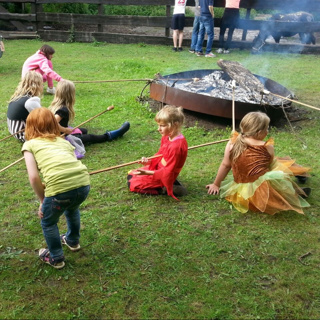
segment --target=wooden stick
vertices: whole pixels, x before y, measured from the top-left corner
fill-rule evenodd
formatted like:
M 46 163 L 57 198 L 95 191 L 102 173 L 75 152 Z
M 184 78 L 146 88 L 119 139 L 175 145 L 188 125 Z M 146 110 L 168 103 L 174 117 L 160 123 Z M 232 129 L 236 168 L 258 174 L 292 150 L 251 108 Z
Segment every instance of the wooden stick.
M 9 165 L 4 168 L 0 170 L 0 173 L 13 166 L 18 163 L 24 159 L 24 157 L 23 157 L 19 159 Z
M 71 81 L 74 83 L 99 83 L 116 82 L 121 82 L 144 81 L 153 81 L 153 79 L 123 79 L 121 80 L 96 80 L 88 81 L 90 80 L 86 81 Z
M 78 128 L 84 124 L 99 116 L 108 111 L 110 111 L 114 109 L 114 106 L 109 106 L 107 109 L 94 116 L 87 120 L 83 122 L 73 129 Z M 23 160 L 25 158 L 23 157 L 19 159 L 12 163 L 6 167 L 0 170 L 0 173 L 13 166 L 17 163 Z M 62 136 L 66 135 L 64 134 L 60 135 Z
M 92 117 L 78 125 L 79 126 L 74 127 L 74 129 L 78 128 L 84 124 L 90 121 L 99 116 L 108 111 L 110 111 L 114 109 L 114 106 L 109 106 L 107 109 Z
M 138 163 L 142 160 L 136 160 L 131 162 L 130 162 L 114 166 L 103 169 L 98 170 L 90 172 L 89 174 L 91 175 L 103 172 L 110 171 L 114 169 L 115 169 L 127 166 Z M 216 141 L 203 144 L 195 146 L 189 147 L 188 150 L 190 150 L 202 147 L 220 143 L 229 141 L 229 139 L 224 139 L 222 140 Z M 157 155 L 147 158 L 149 160 L 163 156 L 160 154 L 158 155 Z
M 232 86 L 232 127 L 234 133 L 235 130 L 235 84 L 233 79 Z
M 315 107 L 307 104 L 302 103 L 298 101 L 284 97 L 280 95 L 270 92 L 270 94 L 274 95 L 275 96 L 289 101 L 305 106 L 316 110 L 320 110 L 320 108 Z
M 1 139 L 0 142 L 5 140 L 19 133 L 24 131 L 26 129 L 22 129 L 6 137 Z
M 180 78 L 176 79 L 164 78 L 157 78 L 155 79 L 129 79 L 111 80 L 95 80 L 89 81 L 91 80 L 81 81 L 71 81 L 74 83 L 99 83 L 118 82 L 133 82 L 144 81 L 151 82 L 159 80 L 176 81 L 192 81 L 196 82 L 200 80 L 199 78 Z

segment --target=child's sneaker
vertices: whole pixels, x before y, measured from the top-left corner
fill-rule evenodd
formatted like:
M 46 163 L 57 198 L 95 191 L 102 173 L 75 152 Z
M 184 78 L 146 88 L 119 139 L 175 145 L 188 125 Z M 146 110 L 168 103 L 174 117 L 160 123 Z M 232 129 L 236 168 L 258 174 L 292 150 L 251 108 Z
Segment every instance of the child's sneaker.
M 183 49 L 184 48 L 180 47 L 178 49 L 179 52 L 183 51 Z
M 57 90 L 53 87 L 54 88 L 50 88 L 48 87 L 46 91 L 48 93 L 54 95 L 56 91 Z
M 74 245 L 72 246 L 68 244 L 66 238 L 65 234 L 61 234 L 63 235 L 60 235 L 60 237 L 62 244 L 66 245 L 71 251 L 77 251 L 81 249 L 81 248 L 80 244 Z
M 210 58 L 217 57 L 211 52 L 207 54 L 205 54 L 206 59 L 208 56 Z
M 175 47 L 174 47 L 171 49 L 175 52 L 177 52 L 179 50 Z
M 219 54 L 223 53 L 224 50 L 221 48 L 220 48 L 215 51 Z
M 39 257 L 41 261 L 48 264 L 57 269 L 60 269 L 64 267 L 65 266 L 65 262 L 63 260 L 57 261 L 54 260 L 50 255 L 49 249 L 48 249 L 43 248 L 39 250 Z M 64 259 L 63 257 L 62 259 Z

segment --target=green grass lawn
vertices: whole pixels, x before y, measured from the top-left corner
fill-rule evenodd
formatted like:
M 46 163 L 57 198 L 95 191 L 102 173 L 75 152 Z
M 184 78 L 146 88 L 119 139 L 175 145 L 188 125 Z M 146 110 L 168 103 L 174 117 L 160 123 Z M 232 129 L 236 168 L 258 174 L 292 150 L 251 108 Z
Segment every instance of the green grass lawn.
M 66 267 L 60 271 L 40 262 L 37 256 L 38 251 L 45 243 L 37 215 L 38 202 L 29 184 L 24 161 L 0 174 L 0 318 L 13 319 L 124 319 L 187 319 L 320 319 L 320 294 L 319 189 L 319 111 L 294 104 L 305 112 L 305 120 L 292 123 L 293 132 L 289 125 L 272 127 L 269 135 L 275 138 L 277 156 L 290 156 L 303 166 L 312 166 L 312 175 L 306 185 L 312 187 L 312 194 L 308 201 L 311 205 L 302 216 L 293 212 L 284 212 L 273 216 L 253 213 L 242 214 L 233 209 L 224 199 L 207 195 L 205 185 L 211 182 L 223 157 L 224 143 L 192 150 L 179 177 L 190 193 L 179 202 L 167 196 L 152 197 L 129 193 L 126 183 L 127 167 L 91 176 L 91 193 L 82 207 L 81 251 L 75 253 L 65 250 Z M 86 126 L 91 133 L 101 133 L 118 127 L 126 120 L 130 121 L 131 129 L 123 138 L 109 143 L 89 145 L 83 163 L 92 171 L 136 160 L 143 156 L 151 156 L 158 150 L 160 139 L 154 117 L 147 104 L 141 104 L 136 99 L 146 83 L 142 82 L 115 82 L 92 84 L 76 83 L 76 125 L 97 114 L 113 104 L 116 108 L 89 122 Z M 217 58 L 209 59 L 192 55 L 186 51 L 176 54 L 167 46 L 62 43 L 50 43 L 56 51 L 53 61 L 54 68 L 63 78 L 75 81 L 90 80 L 148 79 L 159 72 L 164 75 L 194 69 L 217 69 Z M 320 74 L 319 57 L 314 55 L 286 55 L 267 53 L 252 56 L 248 51 L 235 50 L 225 58 L 238 61 L 252 72 L 276 81 L 293 91 L 300 101 L 320 108 Z M 16 40 L 5 42 L 6 51 L 0 61 L 0 138 L 8 135 L 6 120 L 7 103 L 19 81 L 23 62 L 43 44 L 39 41 Z M 198 125 L 182 130 L 190 146 L 228 138 L 231 130 L 231 125 L 225 129 L 220 127 L 208 131 Z M 13 138 L 1 142 L 0 169 L 21 157 L 21 144 Z M 53 97 L 45 94 L 42 100 L 43 106 L 48 107 Z M 62 216 L 59 226 L 61 232 L 66 230 L 65 220 Z

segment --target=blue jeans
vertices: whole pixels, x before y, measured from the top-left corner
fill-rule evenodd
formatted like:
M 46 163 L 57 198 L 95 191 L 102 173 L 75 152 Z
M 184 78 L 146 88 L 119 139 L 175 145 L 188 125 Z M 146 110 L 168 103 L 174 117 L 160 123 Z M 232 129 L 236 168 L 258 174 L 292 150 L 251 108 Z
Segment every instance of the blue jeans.
M 52 258 L 57 261 L 61 261 L 64 260 L 62 245 L 61 243 L 59 230 L 57 224 L 61 215 L 64 213 L 66 218 L 68 229 L 66 236 L 68 242 L 71 246 L 79 244 L 80 234 L 80 215 L 79 206 L 87 197 L 90 190 L 90 185 L 82 187 L 50 197 L 45 197 L 42 206 L 43 217 L 41 220 L 41 224 L 44 236 Z
M 198 37 L 200 26 L 200 16 L 196 16 L 194 17 L 193 28 L 191 41 L 191 45 L 190 49 L 192 50 L 195 50 L 197 43 Z
M 207 41 L 206 54 L 210 53 L 212 49 L 212 47 L 214 36 L 214 22 L 212 17 L 210 16 L 200 16 L 200 28 L 198 36 L 198 39 L 196 47 L 196 52 L 202 52 L 202 48 L 204 39 L 205 33 L 207 33 Z

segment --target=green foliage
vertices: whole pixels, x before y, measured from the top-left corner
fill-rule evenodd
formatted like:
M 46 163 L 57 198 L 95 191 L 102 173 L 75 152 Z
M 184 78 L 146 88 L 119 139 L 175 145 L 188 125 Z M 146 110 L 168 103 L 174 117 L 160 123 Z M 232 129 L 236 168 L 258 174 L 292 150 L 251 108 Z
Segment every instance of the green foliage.
M 71 27 L 70 32 L 69 30 L 70 34 L 69 37 L 66 42 L 68 43 L 72 43 L 75 42 L 75 35 L 74 24 L 72 24 Z
M 117 5 L 106 5 L 105 8 L 105 14 L 108 15 L 130 15 L 151 16 L 165 16 L 166 14 L 166 7 L 164 6 L 158 6 L 148 5 L 144 6 L 132 5 L 125 6 Z
M 294 104 L 303 112 L 300 121 L 292 122 L 293 130 L 287 125 L 272 126 L 270 133 L 275 139 L 276 154 L 282 156 L 289 155 L 303 165 L 312 167 L 311 177 L 306 185 L 313 188 L 305 216 L 287 211 L 273 216 L 253 213 L 242 214 L 233 209 L 227 201 L 207 194 L 205 185 L 211 182 L 217 171 L 224 152 L 224 144 L 190 150 L 187 161 L 179 177 L 190 193 L 178 202 L 166 196 L 152 197 L 130 193 L 127 188 L 126 177 L 128 170 L 140 165 L 129 166 L 91 176 L 91 193 L 81 208 L 81 251 L 73 253 L 64 248 L 66 267 L 60 271 L 38 261 L 37 252 L 45 243 L 36 213 L 38 201 L 29 183 L 25 166 L 23 161 L 0 174 L 1 209 L 0 214 L 0 318 L 7 319 L 272 319 L 320 319 L 319 273 L 320 255 L 319 229 L 320 223 L 319 178 L 320 174 L 318 133 L 320 124 L 319 111 Z M 174 54 L 169 46 L 95 44 L 49 42 L 56 50 L 53 61 L 54 68 L 63 78 L 75 81 L 136 79 L 136 82 L 76 83 L 75 126 L 114 104 L 115 109 L 85 124 L 89 132 L 97 134 L 117 128 L 126 120 L 130 121 L 131 129 L 120 139 L 106 143 L 89 145 L 83 162 L 90 172 L 153 155 L 158 149 L 160 140 L 153 114 L 146 102 L 142 105 L 136 101 L 146 83 L 143 79 L 151 79 L 159 72 L 164 75 L 188 70 L 217 68 L 216 62 L 222 55 L 209 60 L 191 55 L 187 50 Z M 318 55 L 271 54 L 252 55 L 246 50 L 234 50 L 227 58 L 241 63 L 252 72 L 276 81 L 293 91 L 301 102 L 319 107 L 320 92 Z M 0 138 L 8 135 L 6 119 L 7 102 L 19 82 L 22 63 L 42 45 L 38 40 L 12 40 L 6 43 L 6 54 L 1 59 L 0 116 Z M 199 120 L 197 126 L 185 127 L 183 133 L 191 146 L 230 137 L 231 124 L 217 119 L 216 126 L 210 130 L 203 128 Z M 13 138 L 1 142 L 0 169 L 21 157 L 21 144 Z M 49 106 L 53 97 L 45 93 L 41 100 L 43 106 Z M 61 216 L 59 227 L 61 233 L 66 231 L 66 220 Z M 143 92 L 148 97 L 148 88 Z
M 76 3 L 51 3 L 49 4 L 43 4 L 43 8 L 44 12 L 65 13 L 86 14 L 96 14 L 97 12 L 97 5 L 92 4 Z

